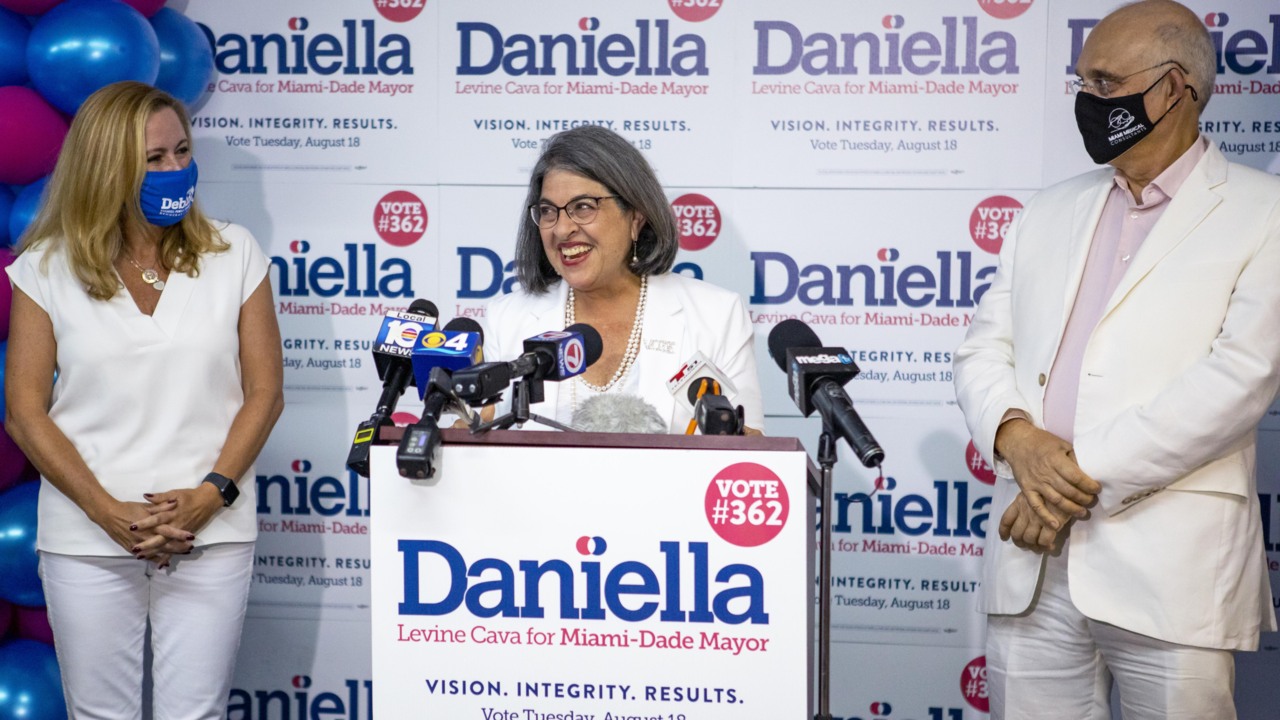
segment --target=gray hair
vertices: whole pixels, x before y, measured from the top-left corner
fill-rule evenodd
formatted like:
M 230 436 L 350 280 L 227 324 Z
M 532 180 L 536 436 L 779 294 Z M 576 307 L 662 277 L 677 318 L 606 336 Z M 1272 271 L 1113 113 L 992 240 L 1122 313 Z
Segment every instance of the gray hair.
M 653 170 L 642 154 L 617 133 L 599 126 L 584 125 L 554 135 L 547 142 L 531 174 L 525 208 L 540 201 L 544 177 L 552 170 L 567 171 L 602 184 L 616 197 L 620 210 L 638 212 L 645 220 L 636 240 L 637 261 L 628 267 L 637 276 L 656 275 L 669 272 L 679 248 L 674 213 Z M 544 294 L 559 278 L 543 250 L 540 230 L 526 210 L 522 215 L 516 242 L 515 263 L 518 280 L 526 291 L 532 294 Z
M 1217 63 L 1215 49 L 1207 28 L 1197 20 L 1194 24 L 1171 22 L 1162 23 L 1155 30 L 1155 37 L 1165 50 L 1168 57 L 1178 60 L 1183 66 L 1199 97 L 1199 107 L 1202 112 L 1213 93 L 1217 75 Z

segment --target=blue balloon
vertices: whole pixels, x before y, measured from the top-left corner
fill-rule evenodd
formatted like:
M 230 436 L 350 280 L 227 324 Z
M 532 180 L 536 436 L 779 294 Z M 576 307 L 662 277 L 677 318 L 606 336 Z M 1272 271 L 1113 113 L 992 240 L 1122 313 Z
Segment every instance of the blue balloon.
M 25 84 L 28 78 L 26 59 L 26 50 L 31 27 L 21 15 L 5 8 L 0 8 L 0 86 Z
M 149 19 L 158 39 L 160 64 L 155 86 L 168 92 L 188 106 L 193 105 L 205 92 L 214 72 L 214 62 L 213 49 L 207 36 L 196 23 L 175 10 L 165 7 Z
M 45 643 L 29 639 L 18 639 L 0 645 L 0 720 L 65 720 L 67 713 L 62 688 L 60 672 L 54 648 Z
M 12 205 L 7 226 L 10 244 L 16 244 L 27 227 L 34 219 L 40 207 L 42 193 L 50 178 L 46 176 L 25 187 L 18 193 Z
M 36 90 L 55 107 L 72 115 L 90 94 L 104 86 L 121 80 L 132 80 L 153 84 L 159 72 L 159 48 L 155 31 L 144 16 L 133 8 L 117 0 L 67 0 L 42 16 L 32 31 L 28 43 L 26 55 L 29 73 Z
M 14 239 L 10 237 L 9 222 L 16 197 L 14 192 L 4 185 L 0 185 L 0 246 L 11 245 Z
M 37 501 L 40 482 L 23 482 L 0 495 L 0 578 L 5 579 L 0 585 L 0 599 L 19 605 L 38 607 L 46 604 L 37 570 L 38 558 L 36 551 Z

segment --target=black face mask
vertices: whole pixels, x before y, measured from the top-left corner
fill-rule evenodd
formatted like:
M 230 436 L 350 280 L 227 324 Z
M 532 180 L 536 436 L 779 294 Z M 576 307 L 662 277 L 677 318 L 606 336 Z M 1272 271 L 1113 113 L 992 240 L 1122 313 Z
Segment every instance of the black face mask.
M 1075 113 L 1078 127 L 1083 139 L 1086 150 L 1096 164 L 1106 164 L 1123 154 L 1152 132 L 1154 128 L 1181 100 L 1176 101 L 1162 116 L 1153 122 L 1146 113 L 1144 99 L 1146 94 L 1157 85 L 1171 72 L 1172 67 L 1144 91 L 1124 96 L 1105 98 L 1081 91 L 1076 94 Z M 1193 87 L 1187 84 L 1185 89 L 1190 89 L 1194 100 L 1198 99 Z

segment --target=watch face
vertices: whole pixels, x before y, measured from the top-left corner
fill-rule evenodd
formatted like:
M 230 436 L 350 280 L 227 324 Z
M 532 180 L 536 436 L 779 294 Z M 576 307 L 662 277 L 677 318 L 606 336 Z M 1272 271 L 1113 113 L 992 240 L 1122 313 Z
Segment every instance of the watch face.
M 224 507 L 229 506 L 239 497 L 239 489 L 235 482 L 229 478 L 216 473 L 211 473 L 205 477 L 205 481 L 214 485 L 218 490 L 223 499 Z

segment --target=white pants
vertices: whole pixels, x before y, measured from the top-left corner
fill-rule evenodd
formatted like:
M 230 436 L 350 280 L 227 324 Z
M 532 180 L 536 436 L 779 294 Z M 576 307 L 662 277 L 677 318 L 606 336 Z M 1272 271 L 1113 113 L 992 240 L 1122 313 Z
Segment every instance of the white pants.
M 988 617 L 987 655 L 988 685 L 992 720 L 1110 720 L 1109 698 L 1113 679 L 1119 685 L 1121 710 L 1124 720 L 1234 720 L 1236 716 L 1233 699 L 1234 661 L 1230 651 L 1178 645 L 1128 631 L 1083 616 L 1069 599 L 1067 571 L 1067 549 L 1059 557 L 1048 557 L 1039 593 L 1030 611 L 1020 616 L 992 615 Z
M 252 572 L 254 543 L 225 543 L 198 548 L 188 555 L 174 556 L 169 567 L 159 571 L 154 563 L 128 558 L 74 556 L 40 552 L 40 569 L 70 720 L 129 720 L 143 717 L 144 636 L 151 621 L 153 712 L 155 720 L 211 720 L 225 717 Z

